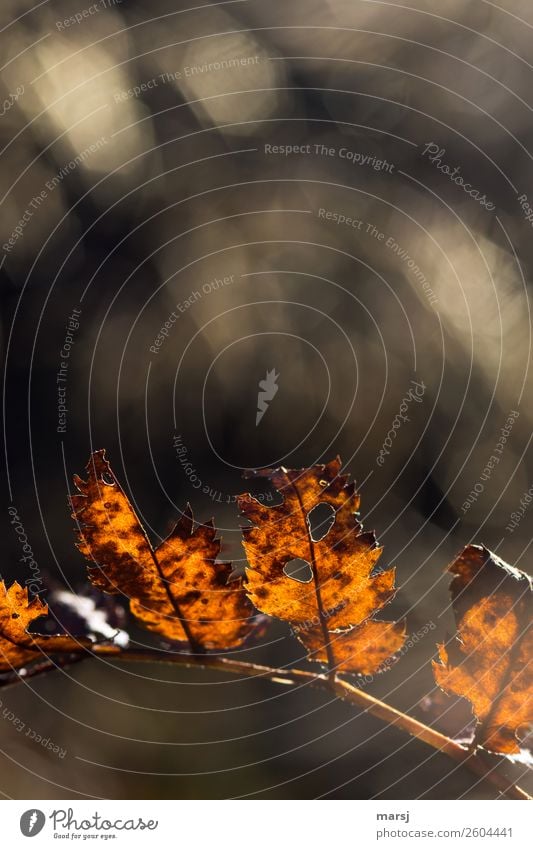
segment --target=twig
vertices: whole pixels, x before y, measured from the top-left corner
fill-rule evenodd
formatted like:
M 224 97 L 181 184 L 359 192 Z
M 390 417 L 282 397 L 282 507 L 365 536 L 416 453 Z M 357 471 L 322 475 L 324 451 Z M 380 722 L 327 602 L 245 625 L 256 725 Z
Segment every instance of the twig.
M 110 645 L 95 645 L 91 651 L 85 651 L 78 655 L 60 656 L 55 660 L 49 659 L 27 669 L 23 675 L 14 674 L 0 682 L 0 688 L 5 688 L 94 656 L 108 656 L 112 661 L 160 663 L 190 668 L 217 670 L 229 674 L 260 678 L 283 684 L 295 684 L 302 682 L 333 692 L 341 699 L 356 705 L 366 712 L 397 727 L 461 764 L 477 776 L 492 784 L 502 795 L 512 799 L 531 800 L 530 796 L 484 760 L 481 752 L 469 750 L 432 728 L 361 690 L 340 678 L 299 669 L 274 668 L 212 655 L 201 655 L 169 654 L 154 650 L 120 650 Z

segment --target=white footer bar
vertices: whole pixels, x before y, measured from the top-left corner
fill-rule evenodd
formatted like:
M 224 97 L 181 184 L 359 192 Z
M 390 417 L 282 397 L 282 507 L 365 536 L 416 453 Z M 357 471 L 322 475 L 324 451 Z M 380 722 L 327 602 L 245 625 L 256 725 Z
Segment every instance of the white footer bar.
M 32 846 L 36 849 L 67 844 L 127 847 L 191 849 L 272 849 L 291 846 L 295 849 L 323 849 L 334 845 L 348 849 L 366 849 L 370 846 L 404 849 L 435 849 L 452 846 L 456 849 L 506 849 L 529 849 L 533 846 L 532 809 L 527 801 L 313 801 L 269 800 L 261 801 L 187 800 L 17 801 L 8 800 L 0 802 L 0 815 L 2 823 L 2 847 Z

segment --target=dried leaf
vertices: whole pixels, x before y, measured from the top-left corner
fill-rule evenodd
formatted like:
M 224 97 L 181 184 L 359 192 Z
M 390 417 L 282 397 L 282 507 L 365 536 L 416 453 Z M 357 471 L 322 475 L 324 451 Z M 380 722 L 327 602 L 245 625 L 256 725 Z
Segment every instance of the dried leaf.
M 327 661 L 339 671 L 374 672 L 401 647 L 405 638 L 404 623 L 381 622 L 370 617 L 392 599 L 394 592 L 394 570 L 372 573 L 382 550 L 378 547 L 373 533 L 362 533 L 362 527 L 355 516 L 360 500 L 353 483 L 348 483 L 348 476 L 340 475 L 341 461 L 338 457 L 330 463 L 300 470 L 270 469 L 247 474 L 267 477 L 284 497 L 280 505 L 267 507 L 248 494 L 239 497 L 239 509 L 252 526 L 243 528 L 244 545 L 249 564 L 247 571 L 247 591 L 254 605 L 263 612 L 289 621 L 302 642 L 311 651 L 311 659 Z M 319 540 L 313 539 L 309 515 L 320 504 L 329 504 L 335 512 L 335 519 L 327 534 Z M 288 576 L 285 569 L 295 558 L 309 563 L 312 579 L 307 583 L 299 582 Z
M 8 589 L 3 581 L 0 584 L 0 672 L 9 671 L 26 665 L 36 660 L 42 660 L 50 654 L 79 652 L 80 648 L 91 645 L 90 641 L 74 639 L 66 635 L 45 635 L 29 633 L 27 629 L 38 618 L 48 614 L 48 606 L 37 597 L 29 601 L 28 590 L 15 582 Z
M 324 663 L 328 662 L 327 644 L 334 656 L 334 665 L 338 671 L 355 671 L 364 675 L 370 675 L 383 668 L 385 664 L 401 647 L 405 638 L 404 623 L 386 622 L 370 619 L 362 624 L 351 629 L 330 633 L 326 644 L 322 631 L 318 628 L 311 629 L 300 634 L 300 639 L 310 653 L 310 659 Z
M 448 569 L 455 575 L 450 587 L 458 634 L 450 646 L 439 645 L 439 662 L 433 663 L 436 681 L 445 691 L 469 699 L 478 722 L 473 743 L 496 753 L 518 754 L 520 750 L 518 735 L 525 734 L 533 722 L 533 634 L 531 627 L 533 608 L 533 591 L 531 578 L 523 572 L 507 564 L 483 546 L 468 545 Z
M 87 482 L 75 476 L 75 482 L 80 494 L 72 496 L 73 515 L 79 522 L 78 547 L 93 564 L 88 574 L 93 585 L 107 593 L 122 593 L 130 599 L 131 612 L 143 626 L 172 640 L 188 641 L 195 650 L 231 648 L 241 645 L 252 629 L 249 619 L 253 611 L 244 591 L 242 578 L 227 582 L 232 572 L 232 564 L 215 562 L 221 547 L 212 523 L 194 528 L 192 511 L 189 505 L 167 539 L 154 549 L 125 493 L 120 486 L 102 450 L 94 452 L 86 468 L 88 475 Z

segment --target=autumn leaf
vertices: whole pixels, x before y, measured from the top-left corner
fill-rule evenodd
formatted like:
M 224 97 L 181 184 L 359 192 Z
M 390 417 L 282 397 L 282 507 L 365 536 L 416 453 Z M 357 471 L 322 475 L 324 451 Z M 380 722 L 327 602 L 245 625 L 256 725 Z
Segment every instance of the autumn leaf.
M 518 735 L 526 733 L 533 722 L 533 634 L 531 627 L 533 608 L 533 591 L 531 578 L 520 570 L 507 564 L 483 546 L 469 545 L 448 569 L 454 576 L 450 587 L 458 634 L 449 647 L 439 644 L 439 661 L 433 664 L 436 681 L 444 691 L 469 699 L 478 722 L 474 739 L 475 744 L 496 753 L 518 754 L 520 750 Z
M 66 635 L 45 635 L 29 633 L 28 629 L 37 618 L 48 614 L 48 607 L 37 596 L 30 601 L 27 588 L 15 582 L 8 589 L 2 580 L 0 586 L 0 671 L 4 672 L 24 666 L 36 660 L 42 660 L 50 654 L 79 652 L 80 648 L 92 646 L 90 641 L 72 638 Z
M 244 546 L 249 564 L 246 587 L 253 604 L 261 611 L 289 622 L 315 661 L 328 662 L 331 669 L 369 674 L 377 671 L 403 644 L 405 637 L 405 623 L 382 622 L 372 617 L 394 597 L 394 570 L 374 571 L 382 549 L 377 546 L 374 533 L 364 533 L 356 517 L 360 499 L 348 477 L 340 474 L 341 460 L 337 458 L 330 463 L 300 470 L 270 469 L 247 473 L 268 478 L 283 497 L 282 504 L 267 507 L 248 494 L 239 497 L 240 512 L 252 525 L 243 528 Z M 321 504 L 330 505 L 334 513 L 334 521 L 327 533 L 320 538 L 310 530 L 313 511 Z M 295 580 L 290 574 L 291 560 L 307 563 L 309 581 Z
M 92 584 L 107 593 L 121 593 L 129 598 L 131 612 L 143 626 L 171 640 L 187 641 L 194 650 L 231 648 L 241 645 L 254 627 L 249 620 L 253 610 L 246 596 L 241 578 L 229 581 L 232 571 L 231 563 L 216 563 L 221 548 L 212 522 L 194 527 L 193 516 L 190 506 L 186 508 L 170 534 L 157 548 L 153 548 L 133 508 L 106 460 L 104 450 L 93 452 L 86 469 L 88 476 L 87 482 L 75 476 L 75 483 L 80 494 L 72 496 L 73 516 L 79 524 L 78 547 L 92 564 L 88 571 Z

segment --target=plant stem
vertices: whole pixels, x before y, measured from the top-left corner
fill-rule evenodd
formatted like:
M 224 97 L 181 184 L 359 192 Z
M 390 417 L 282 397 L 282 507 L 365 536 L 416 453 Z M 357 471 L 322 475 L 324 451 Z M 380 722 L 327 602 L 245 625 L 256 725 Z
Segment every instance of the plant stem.
M 111 661 L 161 663 L 183 667 L 216 670 L 229 674 L 255 678 L 263 678 L 277 683 L 297 685 L 300 681 L 332 692 L 341 699 L 356 705 L 366 712 L 401 729 L 462 765 L 474 774 L 489 783 L 507 798 L 525 800 L 532 799 L 528 794 L 485 761 L 481 752 L 469 750 L 434 729 L 359 689 L 343 679 L 299 669 L 274 668 L 212 655 L 199 656 L 180 654 L 170 654 L 155 650 L 118 650 L 114 646 L 95 645 L 93 651 L 57 660 L 48 660 L 27 670 L 24 676 L 18 675 L 0 682 L 0 689 L 33 678 L 91 656 L 107 656 Z

